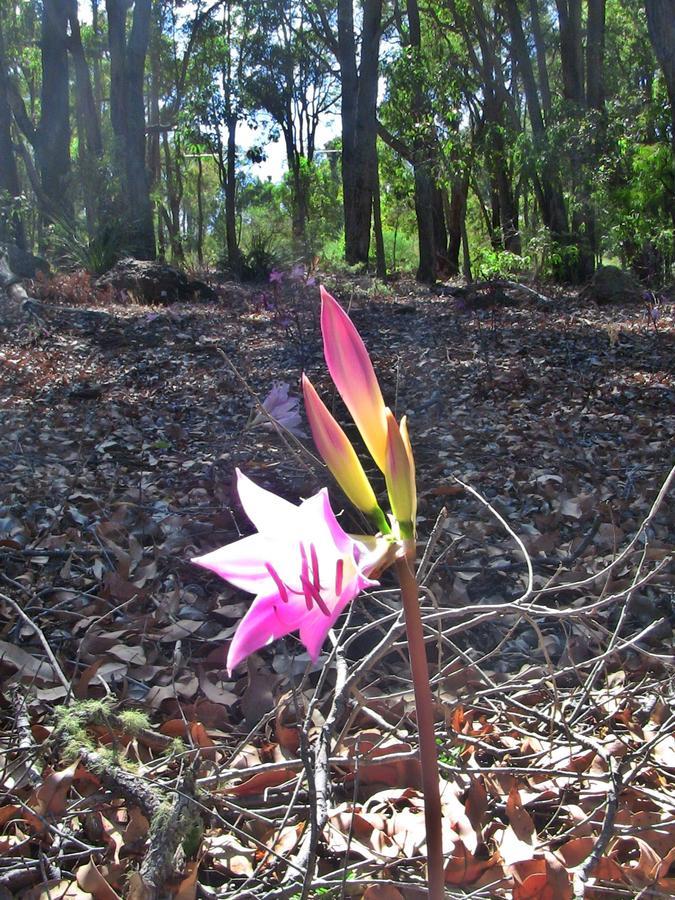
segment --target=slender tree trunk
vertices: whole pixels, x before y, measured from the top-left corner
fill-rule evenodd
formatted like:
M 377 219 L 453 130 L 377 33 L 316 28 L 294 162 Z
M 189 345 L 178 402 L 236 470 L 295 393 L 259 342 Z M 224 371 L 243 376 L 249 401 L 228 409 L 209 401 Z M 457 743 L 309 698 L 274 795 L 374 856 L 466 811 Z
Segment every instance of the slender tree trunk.
M 670 208 L 670 215 L 675 228 L 675 0 L 645 0 L 645 7 L 650 38 L 656 57 L 664 75 L 671 109 L 671 144 L 672 148 L 671 173 L 669 188 Z
M 64 215 L 69 219 L 72 215 L 71 193 L 69 189 L 70 161 L 69 77 L 68 66 L 68 0 L 43 0 L 41 40 L 42 74 L 41 107 L 40 124 L 36 132 L 35 150 L 43 191 L 50 208 L 43 211 L 50 215 Z
M 448 227 L 448 259 L 451 275 L 458 275 L 460 270 L 459 261 L 460 250 L 462 245 L 462 232 L 465 221 L 469 179 L 468 172 L 456 176 L 452 181 L 450 197 L 446 196 L 446 219 Z
M 95 42 L 95 46 L 92 61 L 93 89 L 94 99 L 95 105 L 98 112 L 98 119 L 101 120 L 103 104 L 103 93 L 101 67 L 101 58 L 102 44 L 99 15 L 99 0 L 91 0 L 91 8 L 92 30 Z
M 433 217 L 434 201 L 434 182 L 431 172 L 431 138 L 430 131 L 432 127 L 431 113 L 423 85 L 416 78 L 412 113 L 416 123 L 418 136 L 413 143 L 413 155 L 415 198 L 415 209 L 418 229 L 419 263 L 416 275 L 417 281 L 433 284 L 436 280 L 436 254 Z M 417 0 L 407 0 L 406 4 L 408 19 L 410 48 L 415 61 L 419 60 L 421 53 L 421 28 L 419 8 Z
M 203 266 L 204 260 L 203 246 L 204 240 L 204 218 L 203 195 L 203 166 L 201 154 L 197 155 L 197 177 L 196 182 L 197 216 L 197 230 L 196 245 L 197 257 L 200 267 Z
M 360 68 L 356 64 L 356 42 L 354 34 L 353 0 L 339 0 L 337 12 L 338 20 L 338 59 L 341 75 L 342 96 L 341 107 L 342 133 L 342 169 L 345 234 L 345 256 L 347 263 L 368 265 L 369 259 L 373 202 L 377 178 L 376 115 L 382 6 L 382 0 L 364 0 Z
M 584 83 L 582 37 L 582 11 L 581 6 L 582 0 L 556 0 L 559 19 L 560 53 L 561 59 L 563 86 L 563 94 L 565 99 L 579 106 L 583 104 L 584 98 Z
M 78 111 L 83 120 L 87 151 L 97 157 L 101 157 L 103 153 L 103 146 L 101 132 L 100 111 L 96 103 L 92 87 L 89 69 L 82 42 L 78 14 L 78 7 L 77 0 L 70 0 L 68 14 L 70 26 L 70 34 L 69 47 L 73 61 L 75 74 L 76 103 Z
M 132 26 L 127 37 L 126 14 L 128 6 L 125 0 L 106 0 L 110 57 L 110 99 L 111 123 L 115 137 L 117 165 L 124 184 L 127 239 L 131 253 L 139 259 L 154 259 L 156 254 L 150 187 L 145 155 L 144 69 L 150 34 L 152 0 L 134 0 Z
M 432 215 L 434 235 L 434 243 L 438 270 L 447 269 L 448 237 L 443 199 L 443 192 L 437 184 L 433 185 L 433 202 Z
M 551 98 L 550 85 L 546 55 L 546 48 L 542 31 L 539 10 L 539 4 L 540 0 L 530 0 L 530 11 L 532 27 L 532 33 L 535 45 L 537 64 L 538 78 L 541 96 L 542 105 L 544 116 L 547 121 L 550 117 L 551 109 Z
M 7 64 L 2 26 L 2 17 L 0 14 L 0 197 L 0 208 L 7 201 L 14 206 L 20 196 L 21 190 L 11 131 L 11 113 L 8 96 Z M 13 208 L 7 217 L 0 215 L 0 241 L 12 241 L 22 249 L 26 250 L 26 239 L 23 221 L 18 209 Z
M 373 221 L 376 249 L 376 273 L 378 277 L 385 278 L 387 274 L 383 229 L 381 209 L 380 179 L 379 176 L 379 164 L 376 168 L 375 192 L 373 199 Z
M 358 72 L 356 58 L 356 44 L 354 32 L 353 0 L 338 0 L 337 9 L 338 47 L 338 60 L 341 77 L 341 93 L 342 175 L 345 242 L 345 258 L 348 264 L 367 263 L 367 259 L 359 258 L 356 218 L 356 125 L 358 98 Z
M 100 191 L 98 163 L 103 154 L 103 149 L 99 113 L 95 102 L 91 84 L 89 68 L 82 43 L 78 14 L 77 0 L 70 0 L 68 10 L 70 29 L 69 47 L 75 71 L 76 118 L 78 134 L 78 154 L 79 174 L 81 179 L 88 235 L 90 240 L 95 236 L 99 220 L 99 199 Z
M 228 264 L 234 273 L 239 275 L 241 268 L 241 252 L 239 247 L 236 224 L 236 136 L 237 116 L 231 113 L 226 120 L 227 132 L 227 139 L 225 177 L 225 215 Z
M 554 165 L 549 158 L 546 145 L 546 132 L 533 69 L 528 50 L 517 0 L 504 0 L 504 8 L 512 41 L 512 50 L 523 85 L 535 147 L 542 157 L 540 172 L 533 175 L 544 222 L 555 240 L 565 243 L 568 239 L 568 224 L 562 186 Z
M 606 0 L 588 0 L 587 38 L 586 43 L 586 100 L 588 108 L 601 111 L 604 103 L 604 65 Z M 675 3 L 672 10 L 675 16 Z
M 164 218 L 170 240 L 172 259 L 181 263 L 185 260 L 181 239 L 180 224 L 180 211 L 181 193 L 179 180 L 179 165 L 172 160 L 170 147 L 167 132 L 162 135 L 164 159 L 164 167 L 166 179 L 166 190 L 168 206 L 168 212 Z
M 357 101 L 355 154 L 356 170 L 354 184 L 354 220 L 353 248 L 359 261 L 368 264 L 370 244 L 372 213 L 378 177 L 377 142 L 376 120 L 380 39 L 381 31 L 382 0 L 365 0 L 363 7 L 363 20 Z

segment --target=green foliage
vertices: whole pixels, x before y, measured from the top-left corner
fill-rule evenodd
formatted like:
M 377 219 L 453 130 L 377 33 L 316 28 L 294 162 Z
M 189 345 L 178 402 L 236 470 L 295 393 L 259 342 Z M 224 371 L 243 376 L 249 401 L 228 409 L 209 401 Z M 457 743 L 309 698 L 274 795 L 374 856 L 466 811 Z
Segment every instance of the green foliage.
M 126 254 L 126 244 L 125 231 L 120 220 L 110 220 L 99 225 L 91 236 L 87 235 L 86 229 L 83 223 L 62 217 L 53 217 L 49 229 L 50 254 L 62 267 L 74 269 L 83 269 L 92 275 L 97 276 L 107 271 Z
M 673 262 L 674 228 L 666 217 L 666 212 L 673 201 L 673 174 L 670 149 L 666 144 L 635 144 L 625 138 L 617 142 L 616 155 L 607 161 L 602 173 L 597 194 L 604 207 L 606 226 L 606 251 L 619 257 L 625 265 L 639 265 L 640 258 L 650 251 L 654 257 L 654 264 L 659 270 L 651 275 L 661 281 L 667 280 Z
M 503 250 L 497 250 L 488 245 L 478 248 L 472 259 L 472 265 L 475 275 L 481 279 L 512 278 L 522 274 L 529 264 L 528 258 Z
M 245 255 L 245 260 L 241 275 L 244 281 L 267 281 L 279 258 L 274 249 L 277 237 L 269 231 L 251 229 L 248 238 L 248 249 Z

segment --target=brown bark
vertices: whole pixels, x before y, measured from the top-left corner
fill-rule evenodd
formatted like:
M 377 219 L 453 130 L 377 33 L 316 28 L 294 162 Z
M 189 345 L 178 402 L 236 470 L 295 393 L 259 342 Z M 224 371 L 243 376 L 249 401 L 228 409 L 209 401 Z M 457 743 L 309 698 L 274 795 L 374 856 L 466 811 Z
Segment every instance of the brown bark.
M 512 50 L 518 71 L 522 79 L 535 148 L 541 152 L 543 160 L 539 174 L 535 173 L 533 179 L 544 222 L 556 240 L 566 240 L 568 228 L 567 216 L 561 182 L 558 175 L 546 152 L 546 134 L 543 116 L 532 65 L 528 50 L 517 0 L 504 0 L 504 8 L 512 42 Z
M 226 160 L 225 165 L 225 217 L 228 264 L 235 273 L 239 273 L 241 266 L 241 253 L 238 242 L 236 224 L 236 133 L 237 119 L 236 114 L 231 114 L 226 121 L 227 133 Z
M 447 254 L 449 267 L 449 274 L 458 275 L 460 270 L 459 259 L 460 251 L 462 244 L 462 232 L 465 221 L 469 181 L 468 172 L 457 176 L 453 179 L 449 198 L 446 192 L 446 218 L 448 230 L 448 250 Z
M 102 156 L 103 150 L 99 109 L 96 104 L 91 82 L 89 68 L 82 42 L 78 14 L 78 7 L 77 0 L 69 0 L 68 13 L 70 32 L 69 48 L 73 62 L 75 74 L 76 106 L 78 116 L 82 121 L 87 151 L 97 157 Z
M 0 198 L 0 242 L 11 240 L 22 249 L 26 249 L 26 240 L 23 222 L 18 210 L 14 208 L 6 216 L 1 208 L 5 201 L 13 205 L 21 193 L 18 171 L 11 133 L 11 112 L 9 103 L 7 69 L 2 22 L 0 15 L 0 193 L 7 196 Z
M 68 21 L 68 0 L 43 0 L 41 37 L 42 81 L 40 123 L 35 135 L 35 152 L 41 179 L 42 190 L 49 203 L 48 215 L 65 215 L 69 218 L 72 213 L 72 204 L 69 199 L 70 148 L 68 45 L 67 29 Z
M 368 264 L 370 245 L 373 202 L 377 179 L 376 115 L 382 6 L 382 0 L 364 0 L 361 39 L 360 67 L 357 67 L 353 9 L 353 0 L 338 0 L 338 33 L 337 50 L 342 82 L 342 168 L 345 233 L 345 259 L 350 264 Z
M 381 207 L 380 183 L 379 172 L 379 166 L 376 166 L 376 174 L 375 193 L 373 199 L 373 225 L 376 247 L 376 275 L 381 278 L 385 278 L 387 274 Z
M 428 100 L 425 94 L 423 86 L 416 77 L 412 113 L 416 127 L 415 131 L 417 135 L 413 143 L 413 155 L 415 198 L 415 208 L 418 232 L 419 262 L 416 278 L 420 282 L 433 284 L 436 280 L 436 251 L 433 214 L 434 206 L 434 181 L 431 170 L 432 151 L 431 146 L 432 141 L 431 136 L 432 123 Z M 413 61 L 419 60 L 421 53 L 421 24 L 419 8 L 417 0 L 407 0 L 406 7 L 407 11 L 410 47 Z
M 583 69 L 581 0 L 555 0 L 558 11 L 559 23 L 560 50 L 563 84 L 563 94 L 565 99 L 575 104 L 582 105 L 584 101 L 584 76 Z
M 550 117 L 551 109 L 551 100 L 550 85 L 546 55 L 546 48 L 543 35 L 539 10 L 539 4 L 540 0 L 530 0 L 530 14 L 532 26 L 532 33 L 534 41 L 536 54 L 539 86 L 544 116 L 546 120 Z
M 150 37 L 151 0 L 135 0 L 131 28 L 127 36 L 126 15 L 128 7 L 126 0 L 106 0 L 110 57 L 110 106 L 111 122 L 115 138 L 115 154 L 118 171 L 124 186 L 125 224 L 130 253 L 140 259 L 154 259 L 156 254 L 155 240 L 148 174 L 145 159 L 145 113 L 143 89 L 145 60 Z
M 587 36 L 586 43 L 586 101 L 588 109 L 602 110 L 604 101 L 604 60 L 605 38 L 605 16 L 606 0 L 588 0 Z
M 197 159 L 196 200 L 197 198 L 197 228 L 196 247 L 198 263 L 202 267 L 204 260 L 203 248 L 204 240 L 204 217 L 203 194 L 203 166 L 201 154 L 198 154 Z

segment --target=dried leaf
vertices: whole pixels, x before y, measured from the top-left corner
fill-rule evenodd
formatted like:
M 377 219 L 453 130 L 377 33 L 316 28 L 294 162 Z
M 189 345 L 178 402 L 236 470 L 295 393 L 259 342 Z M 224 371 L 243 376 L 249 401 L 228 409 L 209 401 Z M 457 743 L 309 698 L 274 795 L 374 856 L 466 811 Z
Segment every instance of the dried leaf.
M 89 862 L 78 869 L 76 874 L 78 886 L 83 890 L 90 892 L 95 900 L 121 900 L 120 896 L 112 889 L 96 865 L 92 857 Z

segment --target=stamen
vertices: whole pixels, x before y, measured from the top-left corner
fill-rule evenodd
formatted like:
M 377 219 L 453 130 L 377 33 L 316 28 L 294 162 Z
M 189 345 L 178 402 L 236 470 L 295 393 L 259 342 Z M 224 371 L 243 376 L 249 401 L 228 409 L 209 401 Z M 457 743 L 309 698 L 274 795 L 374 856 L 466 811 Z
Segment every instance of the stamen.
M 340 559 L 338 559 L 336 564 L 335 581 L 335 594 L 339 596 L 342 591 L 342 587 L 344 567 L 344 561 L 341 557 Z
M 302 541 L 299 546 L 302 563 L 301 568 L 301 583 L 304 579 L 309 581 L 309 567 L 306 550 Z
M 308 609 L 311 609 L 311 601 L 313 600 L 322 613 L 327 616 L 330 616 L 330 611 L 324 601 L 316 587 L 306 579 L 302 579 L 303 586 L 305 589 L 305 597 L 308 602 Z
M 319 568 L 318 557 L 315 545 L 310 542 L 310 550 L 312 569 L 313 583 L 315 588 L 320 592 L 321 588 L 319 577 Z
M 286 587 L 275 569 L 269 563 L 265 563 L 265 567 L 273 580 L 279 592 L 280 599 L 285 603 L 289 603 L 289 596 Z
M 303 588 L 304 598 L 305 596 L 306 607 L 308 611 L 311 610 L 312 606 L 313 597 L 312 593 L 313 587 L 310 583 L 305 576 L 301 575 L 301 584 Z

